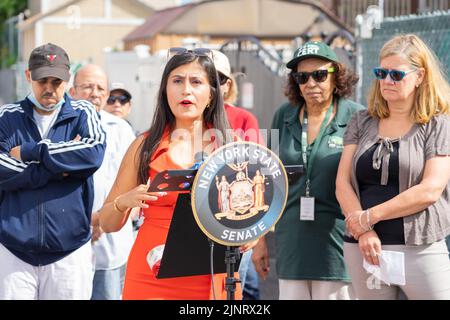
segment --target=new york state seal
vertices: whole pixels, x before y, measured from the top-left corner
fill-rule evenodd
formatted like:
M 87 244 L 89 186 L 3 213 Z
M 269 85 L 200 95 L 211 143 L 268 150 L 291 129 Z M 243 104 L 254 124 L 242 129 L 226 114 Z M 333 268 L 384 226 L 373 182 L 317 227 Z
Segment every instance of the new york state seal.
M 209 238 L 218 243 L 229 246 L 239 246 L 255 240 L 267 233 L 276 223 L 282 215 L 287 200 L 288 186 L 288 179 L 283 165 L 275 153 L 263 146 L 250 142 L 233 142 L 218 149 L 211 154 L 200 167 L 195 178 L 192 189 L 191 200 L 194 216 L 199 227 Z

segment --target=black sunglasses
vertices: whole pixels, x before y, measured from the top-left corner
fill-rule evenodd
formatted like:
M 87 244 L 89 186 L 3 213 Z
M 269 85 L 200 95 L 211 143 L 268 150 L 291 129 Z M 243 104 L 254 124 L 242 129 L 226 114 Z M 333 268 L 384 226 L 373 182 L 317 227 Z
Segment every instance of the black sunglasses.
M 209 57 L 212 61 L 213 59 L 213 52 L 211 49 L 207 48 L 199 48 L 189 49 L 182 47 L 173 47 L 168 50 L 167 60 L 170 60 L 173 56 L 178 55 L 189 53 L 198 56 L 204 56 Z
M 219 81 L 221 86 L 226 84 L 229 79 L 229 78 L 220 72 L 218 72 L 219 77 Z
M 114 103 L 117 101 L 119 101 L 120 104 L 123 105 L 129 102 L 130 100 L 127 96 L 123 95 L 119 96 L 110 96 L 107 100 L 107 104 L 110 105 L 116 104 Z
M 322 70 L 317 70 L 310 72 L 300 72 L 290 73 L 297 84 L 302 85 L 308 82 L 310 75 L 314 80 L 316 82 L 324 82 L 327 78 L 329 73 L 333 73 L 335 72 L 335 68 L 334 67 L 330 67 L 330 68 Z
M 402 80 L 406 75 L 411 73 L 417 70 L 418 69 L 413 69 L 409 71 L 405 71 L 392 69 L 391 70 L 378 67 L 373 69 L 375 76 L 378 80 L 381 80 L 386 79 L 388 74 L 393 81 L 397 82 Z

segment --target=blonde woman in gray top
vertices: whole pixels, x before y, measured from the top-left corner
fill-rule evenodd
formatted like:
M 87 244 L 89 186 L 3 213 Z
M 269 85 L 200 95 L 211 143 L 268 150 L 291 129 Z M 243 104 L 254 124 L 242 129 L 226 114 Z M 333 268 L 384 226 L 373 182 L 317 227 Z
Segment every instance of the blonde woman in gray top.
M 380 53 L 380 67 L 373 69 L 376 79 L 369 96 L 368 109 L 355 114 L 349 124 L 344 139 L 344 148 L 339 167 L 336 183 L 336 195 L 346 217 L 347 233 L 344 246 L 344 255 L 353 283 L 357 299 L 396 299 L 401 289 L 408 299 L 450 299 L 450 264 L 445 238 L 450 232 L 450 116 L 450 87 L 439 67 L 438 60 L 421 39 L 413 34 L 394 37 L 383 46 Z M 371 265 L 380 265 L 382 250 L 402 252 L 404 256 L 405 272 L 405 284 L 388 286 L 383 281 L 373 282 L 373 277 L 363 269 L 363 259 Z

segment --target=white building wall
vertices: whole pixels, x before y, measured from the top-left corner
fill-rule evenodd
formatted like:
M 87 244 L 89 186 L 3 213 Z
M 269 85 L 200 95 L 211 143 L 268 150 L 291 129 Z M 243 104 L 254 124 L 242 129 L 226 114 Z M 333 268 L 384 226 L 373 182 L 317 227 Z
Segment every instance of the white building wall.
M 134 130 L 141 132 L 146 131 L 150 126 L 153 117 L 161 78 L 165 62 L 165 57 L 154 55 L 156 56 L 140 57 L 135 51 L 128 51 L 124 52 L 111 52 L 105 53 L 105 69 L 108 75 L 110 83 L 117 82 L 123 83 L 132 95 L 132 109 L 127 119 L 132 125 Z

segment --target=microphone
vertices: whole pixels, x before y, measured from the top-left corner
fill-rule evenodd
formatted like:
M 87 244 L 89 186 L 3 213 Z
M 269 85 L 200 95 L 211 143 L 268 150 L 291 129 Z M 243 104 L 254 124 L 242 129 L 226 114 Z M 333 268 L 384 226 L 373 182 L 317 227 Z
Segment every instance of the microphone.
M 199 152 L 197 152 L 194 156 L 194 162 L 203 162 L 204 160 L 204 159 L 208 157 L 208 154 L 203 151 Z
M 194 164 L 191 168 L 191 169 L 198 170 L 199 168 L 207 157 L 208 157 L 208 154 L 203 151 L 199 152 L 197 152 L 194 156 Z

